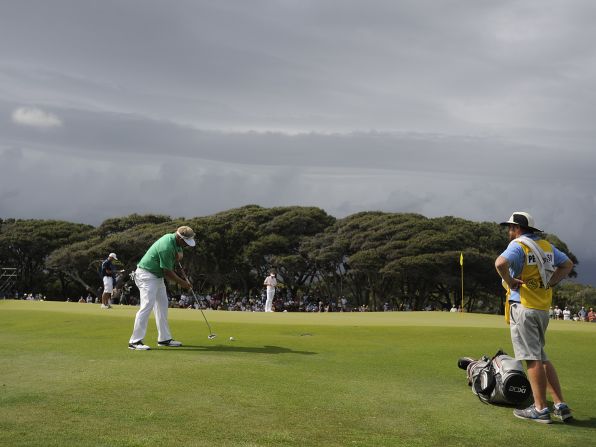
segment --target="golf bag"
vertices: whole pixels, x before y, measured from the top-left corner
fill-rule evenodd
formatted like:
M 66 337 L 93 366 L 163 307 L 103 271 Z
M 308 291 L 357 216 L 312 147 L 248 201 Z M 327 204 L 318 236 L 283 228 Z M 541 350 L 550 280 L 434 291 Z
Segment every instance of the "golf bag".
M 458 360 L 458 366 L 462 369 L 466 369 L 468 384 L 481 401 L 486 403 L 506 405 L 518 405 L 532 397 L 531 387 L 525 373 L 521 362 L 499 350 L 491 360 L 486 355 L 476 361 L 470 358 L 462 358 Z

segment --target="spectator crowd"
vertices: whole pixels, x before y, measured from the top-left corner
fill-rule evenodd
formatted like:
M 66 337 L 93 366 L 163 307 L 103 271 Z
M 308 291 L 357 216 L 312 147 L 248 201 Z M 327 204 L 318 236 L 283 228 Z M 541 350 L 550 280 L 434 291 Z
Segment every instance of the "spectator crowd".
M 590 307 L 588 311 L 583 305 L 577 312 L 571 310 L 568 305 L 561 309 L 558 305 L 549 308 L 549 318 L 551 319 L 568 321 L 591 322 L 596 323 L 596 312 L 594 312 L 593 307 Z
M 249 312 L 261 312 L 265 311 L 266 294 L 264 290 L 256 290 L 247 296 L 238 291 L 201 295 L 196 295 L 196 301 L 192 294 L 170 295 L 169 307 L 173 308 L 202 309 Z M 334 300 L 326 300 L 309 295 L 304 295 L 299 299 L 295 299 L 290 296 L 284 298 L 281 293 L 276 293 L 273 303 L 273 309 L 277 312 L 366 312 L 370 311 L 369 305 L 351 305 L 346 297 L 342 296 Z M 583 305 L 576 311 L 569 306 L 556 306 L 549 308 L 549 318 L 556 320 L 596 323 L 596 313 L 592 306 L 587 309 Z M 125 285 L 116 293 L 112 304 L 119 304 L 138 305 L 138 298 L 130 292 L 131 287 Z M 46 297 L 38 293 L 15 293 L 13 297 L 5 294 L 0 298 L 7 299 L 32 300 L 44 301 Z M 413 310 L 407 303 L 398 305 L 385 301 L 380 308 L 384 312 Z M 98 297 L 90 293 L 86 297 L 74 298 L 67 298 L 66 302 L 91 303 L 99 303 Z M 461 312 L 461 307 L 453 305 L 450 309 L 444 309 L 452 312 Z M 441 310 L 429 305 L 422 310 L 428 311 Z M 98 290 L 98 296 L 101 296 L 101 290 Z

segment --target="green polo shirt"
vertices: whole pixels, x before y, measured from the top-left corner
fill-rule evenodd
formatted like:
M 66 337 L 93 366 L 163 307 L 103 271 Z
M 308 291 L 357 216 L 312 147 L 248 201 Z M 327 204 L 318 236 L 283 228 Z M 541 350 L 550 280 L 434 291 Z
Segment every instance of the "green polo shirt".
M 179 247 L 176 243 L 176 237 L 175 233 L 170 233 L 163 236 L 159 239 L 150 247 L 137 266 L 152 273 L 158 277 L 162 278 L 164 276 L 163 269 L 174 270 L 175 266 L 176 253 L 182 252 L 182 247 Z

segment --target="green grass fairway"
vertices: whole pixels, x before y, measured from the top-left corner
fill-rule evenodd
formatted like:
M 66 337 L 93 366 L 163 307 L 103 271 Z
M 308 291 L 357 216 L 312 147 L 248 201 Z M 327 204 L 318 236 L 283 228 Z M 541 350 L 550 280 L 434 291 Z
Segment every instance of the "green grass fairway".
M 219 338 L 209 342 L 207 329 L 199 311 L 170 309 L 170 325 L 175 336 L 185 344 L 182 348 L 156 348 L 156 329 L 152 318 L 145 342 L 155 349 L 143 352 L 126 349 L 137 308 L 122 306 L 107 311 L 91 304 L 12 301 L 0 301 L 0 446 L 301 446 L 522 446 L 587 446 L 596 443 L 596 400 L 593 395 L 596 366 L 596 324 L 561 321 L 551 322 L 546 349 L 557 367 L 567 399 L 574 410 L 576 423 L 543 425 L 514 418 L 511 408 L 483 405 L 466 386 L 465 373 L 456 367 L 457 357 L 492 354 L 500 347 L 511 353 L 508 329 L 500 316 L 428 312 L 324 314 L 205 312 Z

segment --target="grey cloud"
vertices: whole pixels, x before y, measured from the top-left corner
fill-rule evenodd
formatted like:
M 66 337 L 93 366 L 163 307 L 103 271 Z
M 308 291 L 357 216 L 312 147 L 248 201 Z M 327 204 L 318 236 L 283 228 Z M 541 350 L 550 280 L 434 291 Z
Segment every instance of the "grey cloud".
M 595 113 L 596 5 L 589 0 L 480 2 L 475 0 L 421 1 L 207 1 L 182 0 L 166 4 L 157 0 L 83 2 L 71 0 L 3 2 L 0 16 L 0 216 L 53 217 L 96 223 L 108 217 L 136 212 L 162 212 L 174 215 L 202 215 L 252 202 L 267 206 L 297 204 L 320 206 L 337 217 L 368 209 L 417 212 L 430 216 L 451 214 L 475 220 L 499 220 L 515 209 L 531 207 L 536 218 L 570 244 L 580 258 L 596 259 L 595 246 L 584 241 L 596 216 L 593 173 L 596 132 L 592 123 Z M 59 118 L 63 126 L 46 129 L 18 126 L 10 118 L 18 107 L 36 107 Z
M 69 153 L 76 157 L 102 158 L 119 156 L 124 153 L 137 154 L 141 157 L 177 156 L 243 165 L 257 165 L 349 168 L 353 167 L 432 172 L 447 172 L 505 177 L 522 176 L 530 178 L 553 176 L 560 170 L 574 172 L 574 181 L 589 181 L 592 177 L 592 167 L 595 156 L 588 147 L 576 147 L 579 157 L 561 158 L 559 147 L 521 143 L 492 136 L 488 137 L 411 133 L 355 132 L 344 134 L 327 134 L 313 133 L 292 135 L 276 132 L 226 132 L 195 129 L 168 122 L 162 122 L 134 116 L 106 114 L 64 109 L 56 113 L 65 121 L 62 128 L 47 132 L 33 132 L 10 123 L 0 124 L 5 140 L 11 144 Z M 0 105 L 0 109 L 9 110 L 13 105 Z
M 257 128 L 275 127 L 302 130 L 400 129 L 445 131 L 466 126 L 510 125 L 510 113 L 523 108 L 534 125 L 555 125 L 571 112 L 586 126 L 583 107 L 568 110 L 567 93 L 581 94 L 580 86 L 570 91 L 568 79 L 581 79 L 586 60 L 594 57 L 594 49 L 588 45 L 578 45 L 577 21 L 584 22 L 596 9 L 588 2 L 577 1 L 565 8 L 548 8 L 542 2 L 519 8 L 516 2 L 483 3 L 475 2 L 373 2 L 364 6 L 359 2 L 178 2 L 165 8 L 161 2 L 103 3 L 90 10 L 84 2 L 37 2 L 38 14 L 32 15 L 30 5 L 23 1 L 8 5 L 0 41 L 7 60 L 34 68 L 43 66 L 58 73 L 74 73 L 97 84 L 107 83 L 128 100 L 113 100 L 112 105 L 122 111 L 176 114 L 172 118 L 223 128 L 253 126 Z M 481 119 L 475 112 L 493 104 L 494 116 L 491 120 Z M 538 113 L 546 95 L 552 104 L 550 116 Z M 583 26 L 581 42 L 595 38 L 593 27 Z M 512 42 L 500 37 L 506 24 L 510 35 L 520 37 Z M 101 103 L 101 90 L 87 101 Z M 469 112 L 461 116 L 459 103 L 467 104 Z M 19 35 L 19 46 L 8 45 L 14 35 Z M 523 37 L 531 25 L 537 36 Z M 210 116 L 209 104 L 217 105 L 212 112 L 217 116 Z M 22 23 L 30 24 L 23 36 Z M 178 112 L 174 106 L 174 97 L 180 104 Z M 68 94 L 69 86 L 60 86 Z

